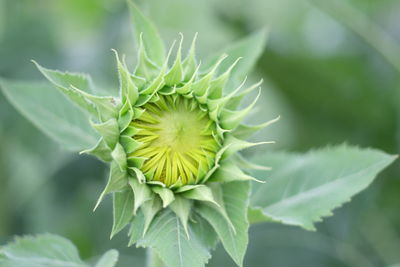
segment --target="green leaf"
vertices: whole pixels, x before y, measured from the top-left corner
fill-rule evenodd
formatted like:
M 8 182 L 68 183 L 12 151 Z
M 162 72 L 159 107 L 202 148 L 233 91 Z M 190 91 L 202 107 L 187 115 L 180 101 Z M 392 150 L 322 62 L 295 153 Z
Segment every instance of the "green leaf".
M 142 14 L 142 13 L 133 2 L 134 1 L 129 0 L 128 3 L 135 32 L 136 42 L 138 45 L 140 42 L 140 35 L 143 33 L 142 37 L 145 48 L 146 54 L 151 61 L 155 63 L 159 66 L 163 65 L 165 58 L 165 48 L 162 40 L 156 28 L 150 20 Z
M 34 236 L 17 237 L 14 242 L 0 248 L 0 266 L 5 267 L 77 267 L 87 267 L 89 266 L 82 261 L 76 248 L 70 241 L 60 236 L 49 234 Z M 108 250 L 99 260 L 94 267 L 114 267 L 118 259 L 118 251 L 114 250 Z
M 2 91 L 10 103 L 12 103 L 16 109 L 36 126 L 51 138 L 62 145 L 67 149 L 73 151 L 79 151 L 92 146 L 96 143 L 98 136 L 91 127 L 86 114 L 77 108 L 71 103 L 59 92 L 50 85 L 46 83 L 38 82 L 21 82 L 7 81 L 1 78 L 0 85 Z
M 262 156 L 257 156 L 257 162 L 261 164 L 267 164 L 272 167 L 272 171 L 267 173 L 269 178 L 266 184 L 258 184 L 254 187 L 251 198 L 251 206 L 262 209 L 264 215 L 269 218 L 283 223 L 302 227 L 308 230 L 315 230 L 314 223 L 320 221 L 323 217 L 332 215 L 332 210 L 351 200 L 351 197 L 363 190 L 373 181 L 377 174 L 397 158 L 374 149 L 361 149 L 342 145 L 340 146 L 311 151 L 305 154 L 274 152 L 269 152 Z M 266 172 L 257 171 L 253 173 L 259 180 L 265 180 Z
M 225 91 L 227 93 L 234 89 L 236 85 L 246 77 L 253 67 L 263 51 L 267 40 L 267 35 L 268 31 L 264 29 L 257 32 L 236 42 L 224 49 L 218 53 L 204 64 L 204 69 L 209 67 L 215 64 L 222 53 L 226 53 L 228 56 L 221 64 L 219 68 L 219 73 L 223 73 L 227 71 L 235 62 L 238 58 L 242 57 L 242 58 L 231 72 L 231 77 L 227 84 Z
M 225 249 L 238 266 L 243 266 L 243 261 L 248 243 L 248 232 L 249 224 L 247 218 L 249 187 L 250 189 L 249 182 L 232 182 L 222 185 L 223 199 L 227 214 L 236 231 L 234 231 L 222 214 L 216 210 L 216 209 L 206 205 L 200 205 L 197 210 L 199 214 L 209 222 L 217 233 Z
M 200 241 L 203 244 L 208 248 L 211 249 L 215 249 L 216 246 L 219 240 L 217 234 L 214 230 L 212 226 L 206 220 L 200 216 L 196 214 L 193 214 L 193 223 L 191 223 L 191 227 L 193 231 L 196 236 Z
M 90 113 L 91 115 L 96 116 L 97 112 L 93 104 L 89 101 L 86 98 L 82 93 L 83 92 L 87 93 L 91 91 L 89 86 L 91 83 L 87 77 L 89 77 L 81 74 L 62 72 L 45 68 L 39 65 L 37 62 L 33 61 L 33 62 L 41 73 L 65 95 L 70 100 L 84 110 Z
M 75 246 L 68 240 L 59 236 L 49 234 L 45 234 L 34 237 L 30 236 L 22 237 L 17 237 L 14 242 L 7 245 L 0 249 L 0 253 L 5 259 L 1 264 L 2 267 L 23 267 L 27 266 L 34 267 L 88 267 L 80 258 L 79 254 Z
M 115 267 L 118 260 L 119 254 L 117 250 L 112 249 L 112 250 L 107 251 L 99 260 L 96 264 L 95 267 Z
M 113 225 L 111 234 L 111 238 L 125 227 L 130 221 L 133 215 L 134 207 L 134 196 L 132 190 L 128 190 L 121 192 L 115 192 L 113 196 Z
M 170 210 L 164 210 L 156 216 L 145 236 L 137 242 L 138 246 L 151 247 L 168 267 L 204 267 L 211 256 L 206 247 L 201 243 L 197 237 L 189 227 L 189 239 L 187 236 L 179 218 Z

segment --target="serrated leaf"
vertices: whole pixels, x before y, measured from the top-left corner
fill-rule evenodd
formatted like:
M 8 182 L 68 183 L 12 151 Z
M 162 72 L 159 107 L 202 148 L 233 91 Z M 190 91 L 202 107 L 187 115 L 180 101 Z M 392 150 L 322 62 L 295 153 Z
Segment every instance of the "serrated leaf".
M 90 266 L 80 259 L 79 254 L 75 246 L 68 240 L 60 236 L 49 234 L 43 234 L 36 236 L 31 236 L 17 237 L 14 242 L 0 248 L 0 266 L 5 267 L 86 267 Z M 93 267 L 114 267 L 118 259 L 118 251 L 114 250 L 108 250 Z
M 351 200 L 353 196 L 363 190 L 373 181 L 377 174 L 397 158 L 374 149 L 362 149 L 342 145 L 340 146 L 327 148 L 313 151 L 303 154 L 276 152 L 269 152 L 262 156 L 258 155 L 255 161 L 261 164 L 267 164 L 272 167 L 272 171 L 268 173 L 269 180 L 264 184 L 258 184 L 253 190 L 251 197 L 251 206 L 262 209 L 264 215 L 274 220 L 287 224 L 300 226 L 308 230 L 315 230 L 314 223 L 320 221 L 323 217 L 332 215 L 332 210 Z M 254 171 L 254 176 L 261 180 L 265 180 L 265 172 Z
M 112 249 L 112 250 L 107 251 L 99 260 L 96 264 L 95 267 L 114 267 L 116 264 L 118 260 L 119 254 L 117 250 Z
M 72 151 L 80 151 L 92 146 L 96 143 L 98 136 L 90 125 L 88 117 L 84 112 L 77 108 L 71 103 L 59 92 L 47 83 L 39 82 L 19 82 L 7 81 L 1 78 L 0 85 L 2 91 L 10 103 L 24 116 L 47 135 L 55 141 L 59 143 L 65 148 Z
M 154 250 L 167 267 L 204 267 L 210 258 L 211 256 L 207 249 L 198 239 L 190 228 L 189 229 L 190 240 L 187 236 L 179 218 L 170 210 L 165 210 L 157 215 L 146 234 L 142 239 L 137 242 L 138 246 L 149 247 L 153 248 Z
M 249 182 L 233 182 L 221 185 L 223 193 L 223 199 L 227 214 L 236 231 L 234 231 L 222 214 L 216 210 L 216 209 L 206 205 L 201 205 L 197 210 L 199 214 L 209 222 L 217 233 L 225 249 L 238 266 L 243 266 L 243 261 L 248 243 L 248 232 L 249 224 L 247 218 L 249 187 L 250 189 Z
M 89 89 L 89 84 L 88 80 L 84 75 L 53 70 L 42 67 L 37 62 L 33 61 L 33 62 L 46 79 L 50 82 L 71 101 L 84 110 L 90 113 L 91 115 L 96 116 L 97 112 L 93 104 L 84 97 L 81 92 L 87 93 L 93 91 Z M 76 90 L 77 87 L 80 90 Z
M 120 192 L 115 192 L 113 195 L 113 225 L 111 234 L 111 238 L 125 227 L 130 221 L 133 215 L 134 207 L 134 196 L 132 190 L 127 190 Z
M 219 55 L 225 52 L 228 56 L 228 58 L 222 62 L 219 68 L 219 73 L 223 73 L 228 70 L 231 65 L 239 58 L 242 57 L 235 68 L 231 72 L 230 80 L 228 81 L 224 91 L 227 93 L 234 89 L 237 84 L 246 77 L 253 67 L 260 56 L 264 48 L 265 44 L 267 40 L 267 30 L 261 30 L 255 33 L 236 42 L 220 52 L 215 54 L 217 56 L 211 57 L 203 66 L 203 70 L 214 64 L 218 59 Z
M 4 256 L 5 260 L 1 264 L 2 267 L 24 267 L 28 266 L 33 267 L 85 267 L 89 266 L 80 259 L 79 254 L 75 246 L 68 240 L 59 236 L 49 234 L 45 234 L 34 237 L 33 236 L 17 237 L 14 242 L 7 245 L 8 246 L 1 247 L 0 254 Z
M 164 62 L 165 58 L 165 48 L 162 40 L 156 28 L 150 20 L 142 14 L 142 13 L 133 2 L 134 1 L 130 0 L 128 2 L 132 20 L 135 31 L 136 43 L 139 44 L 140 42 L 140 37 L 141 33 L 143 33 L 142 37 L 145 48 L 146 53 L 149 59 L 161 67 Z

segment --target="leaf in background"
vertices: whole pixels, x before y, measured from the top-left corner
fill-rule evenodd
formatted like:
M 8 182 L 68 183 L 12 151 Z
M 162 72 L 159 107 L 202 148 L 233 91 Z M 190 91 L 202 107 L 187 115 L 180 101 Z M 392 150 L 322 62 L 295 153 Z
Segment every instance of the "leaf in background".
M 83 267 L 88 266 L 80 259 L 79 254 L 75 246 L 67 239 L 54 235 L 46 234 L 33 237 L 29 236 L 21 238 L 17 237 L 14 242 L 0 248 L 0 254 L 5 258 L 4 262 L 0 262 L 2 267 L 23 267 L 27 266 L 34 267 Z
M 170 210 L 165 210 L 157 215 L 144 237 L 137 242 L 137 246 L 147 247 L 151 247 L 168 267 L 184 267 L 188 266 L 193 267 L 203 267 L 211 257 L 210 253 L 207 249 L 199 240 L 192 230 L 189 228 L 189 239 L 179 218 Z
M 143 34 L 142 37 L 145 48 L 146 53 L 149 59 L 161 67 L 164 62 L 165 58 L 165 50 L 163 42 L 156 28 L 150 20 L 142 14 L 140 10 L 135 5 L 132 0 L 129 0 L 128 3 L 130 10 L 135 34 L 136 44 L 140 44 L 140 35 Z
M 264 49 L 267 39 L 267 35 L 268 31 L 264 29 L 257 32 L 234 43 L 221 51 L 206 61 L 202 68 L 204 70 L 215 64 L 222 52 L 227 54 L 229 56 L 219 65 L 219 73 L 223 73 L 228 70 L 231 65 L 239 58 L 242 57 L 242 58 L 233 69 L 231 72 L 231 77 L 227 83 L 225 91 L 228 93 L 234 89 L 249 73 L 254 66 L 258 59 L 261 55 Z
M 50 85 L 46 83 L 38 82 L 21 82 L 7 81 L 3 79 L 0 82 L 1 90 L 9 101 L 23 115 L 37 127 L 54 140 L 59 143 L 65 148 L 72 151 L 79 151 L 92 146 L 96 143 L 97 135 L 91 127 L 87 118 L 86 114 L 77 108 L 71 103 L 59 92 Z
M 244 182 L 232 182 L 222 185 L 223 197 L 224 203 L 228 216 L 236 230 L 234 231 L 222 214 L 215 209 L 211 207 L 204 205 L 201 206 L 197 209 L 198 213 L 210 223 L 218 235 L 225 249 L 238 266 L 243 266 L 243 261 L 248 243 L 248 232 L 249 224 L 247 220 L 248 196 L 250 185 L 248 181 Z
M 260 180 L 266 180 L 266 184 L 257 184 L 253 189 L 251 197 L 250 206 L 254 208 L 260 208 L 267 218 L 287 224 L 300 226 L 308 230 L 315 230 L 314 223 L 320 221 L 323 217 L 332 215 L 332 210 L 351 200 L 351 197 L 363 190 L 373 181 L 377 174 L 397 158 L 377 150 L 363 149 L 342 145 L 340 146 L 311 151 L 305 154 L 301 154 L 277 152 L 269 152 L 262 156 L 257 156 L 256 163 L 267 164 L 272 167 L 272 171 L 267 174 L 271 179 L 265 179 L 265 172 L 259 171 L 254 172 L 254 176 Z
M 112 250 L 107 251 L 99 260 L 96 264 L 95 267 L 114 267 L 116 264 L 118 260 L 119 254 L 117 250 L 112 249 Z
M 17 237 L 14 242 L 0 248 L 0 266 L 5 267 L 77 267 L 87 267 L 89 266 L 80 259 L 78 251 L 74 245 L 68 240 L 60 236 L 49 234 L 34 236 Z M 114 267 L 118 259 L 118 251 L 114 250 L 108 250 L 100 259 L 94 267 Z

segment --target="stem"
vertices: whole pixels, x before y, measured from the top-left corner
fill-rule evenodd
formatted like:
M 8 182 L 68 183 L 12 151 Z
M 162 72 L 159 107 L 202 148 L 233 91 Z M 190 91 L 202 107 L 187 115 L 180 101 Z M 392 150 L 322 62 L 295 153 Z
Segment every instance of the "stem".
M 157 255 L 153 249 L 148 248 L 147 251 L 147 267 L 164 267 L 164 263 L 162 261 Z

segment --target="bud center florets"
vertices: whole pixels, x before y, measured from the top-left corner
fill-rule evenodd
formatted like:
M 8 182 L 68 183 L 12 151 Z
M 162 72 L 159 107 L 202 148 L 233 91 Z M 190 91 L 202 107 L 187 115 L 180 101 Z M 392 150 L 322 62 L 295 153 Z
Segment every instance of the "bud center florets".
M 219 146 L 213 134 L 215 130 L 215 124 L 209 117 L 207 111 L 201 109 L 196 100 L 185 98 L 182 96 L 176 95 L 172 96 L 160 96 L 159 100 L 153 103 L 149 103 L 143 106 L 144 111 L 140 117 L 131 123 L 139 131 L 133 138 L 141 143 L 140 148 L 133 152 L 131 156 L 146 158 L 141 169 L 148 181 L 159 181 L 168 186 L 176 184 L 198 184 L 206 174 L 209 169 L 213 166 L 216 152 Z

